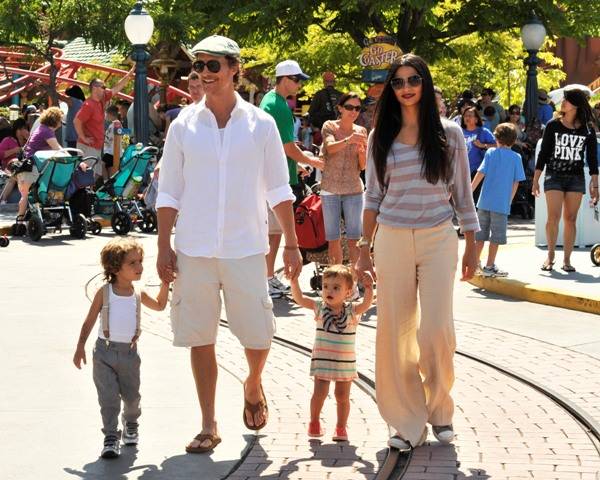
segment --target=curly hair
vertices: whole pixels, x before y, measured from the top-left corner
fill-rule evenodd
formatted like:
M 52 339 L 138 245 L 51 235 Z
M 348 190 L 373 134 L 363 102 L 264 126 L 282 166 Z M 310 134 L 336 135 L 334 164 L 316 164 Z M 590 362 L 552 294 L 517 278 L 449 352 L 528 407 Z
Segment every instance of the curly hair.
M 101 262 L 104 272 L 104 280 L 111 284 L 115 282 L 117 277 L 116 276 L 121 269 L 127 254 L 133 251 L 138 251 L 143 257 L 144 253 L 143 247 L 135 240 L 131 238 L 126 237 L 122 238 L 116 238 L 108 242 L 101 251 Z
M 354 286 L 354 279 L 352 271 L 350 267 L 340 264 L 336 265 L 332 265 L 325 269 L 322 276 L 323 280 L 327 278 L 339 278 L 345 281 L 349 289 Z
M 52 128 L 59 126 L 61 124 L 63 113 L 60 108 L 56 107 L 50 107 L 43 112 L 40 116 L 40 123 L 49 127 Z

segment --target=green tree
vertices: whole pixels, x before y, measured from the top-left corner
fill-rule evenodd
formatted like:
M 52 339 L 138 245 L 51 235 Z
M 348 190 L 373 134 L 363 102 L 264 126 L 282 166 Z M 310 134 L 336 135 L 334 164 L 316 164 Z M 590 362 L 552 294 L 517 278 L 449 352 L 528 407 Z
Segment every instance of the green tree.
M 471 34 L 451 42 L 449 46 L 457 56 L 441 58 L 430 66 L 436 84 L 441 87 L 446 98 L 453 100 L 467 87 L 478 93 L 485 87 L 492 87 L 499 95 L 500 103 L 507 106 L 511 104 L 522 104 L 525 96 L 526 70 L 523 64 L 523 56 L 521 42 L 518 31 L 513 30 L 489 35 Z M 544 62 L 538 72 L 539 86 L 549 91 L 557 87 L 566 74 L 560 69 L 563 62 L 549 51 L 543 51 L 539 54 Z
M 450 43 L 454 40 L 476 32 L 484 34 L 518 28 L 530 19 L 533 9 L 544 22 L 551 35 L 583 37 L 600 33 L 600 2 L 584 2 L 580 0 L 563 0 L 559 2 L 544 0 L 311 0 L 231 0 L 227 2 L 206 2 L 199 6 L 206 20 L 205 31 L 223 30 L 236 38 L 251 42 L 257 39 L 282 44 L 292 44 L 306 39 L 309 25 L 316 25 L 328 33 L 348 34 L 358 46 L 363 46 L 367 38 L 375 33 L 384 32 L 395 38 L 403 51 L 414 51 L 429 60 L 455 54 Z
M 83 2 L 75 0 L 3 0 L 0 3 L 0 41 L 5 44 L 27 47 L 34 55 L 42 58 L 50 64 L 49 94 L 55 104 L 57 102 L 56 81 L 58 70 L 53 57 L 53 49 L 56 45 L 56 41 L 82 36 L 92 35 L 95 43 L 104 46 L 114 45 L 122 34 L 122 26 L 126 13 L 125 3 L 121 1 L 112 1 L 109 9 L 103 2 Z M 118 28 L 105 28 L 117 20 Z

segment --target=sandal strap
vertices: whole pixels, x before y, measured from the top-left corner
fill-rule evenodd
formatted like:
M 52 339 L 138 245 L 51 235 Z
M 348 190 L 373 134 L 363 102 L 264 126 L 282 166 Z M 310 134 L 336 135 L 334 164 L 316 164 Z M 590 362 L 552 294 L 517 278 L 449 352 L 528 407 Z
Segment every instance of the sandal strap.
M 220 438 L 216 435 L 211 433 L 198 433 L 193 439 L 197 440 L 202 443 L 203 441 L 208 440 L 212 442 L 217 439 Z

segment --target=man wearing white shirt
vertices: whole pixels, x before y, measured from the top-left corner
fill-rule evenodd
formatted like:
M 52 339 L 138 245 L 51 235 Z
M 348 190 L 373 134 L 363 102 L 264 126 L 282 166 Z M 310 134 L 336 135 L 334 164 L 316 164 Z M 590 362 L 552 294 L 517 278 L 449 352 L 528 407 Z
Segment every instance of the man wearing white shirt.
M 239 46 L 230 39 L 215 35 L 203 40 L 192 49 L 197 61 L 195 65 L 204 86 L 205 98 L 183 119 L 179 117 L 171 124 L 164 149 L 157 204 L 159 234 L 157 268 L 161 280 L 175 280 L 171 310 L 175 345 L 191 347 L 191 360 L 202 416 L 202 430 L 185 449 L 192 454 L 211 451 L 220 442 L 215 415 L 215 396 L 217 373 L 215 346 L 221 308 L 220 293 L 222 289 L 230 329 L 244 346 L 250 372 L 244 384 L 244 422 L 248 428 L 258 430 L 266 424 L 268 416 L 267 402 L 261 384 L 261 375 L 267 358 L 274 329 L 272 302 L 268 294 L 264 256 L 268 252 L 267 203 L 274 211 L 283 229 L 285 240 L 283 258 L 286 277 L 295 278 L 300 274 L 302 262 L 295 235 L 292 205 L 294 198 L 290 187 L 285 154 L 274 120 L 267 114 L 243 100 L 233 89 L 239 72 Z M 177 228 L 173 251 L 170 236 L 177 215 Z

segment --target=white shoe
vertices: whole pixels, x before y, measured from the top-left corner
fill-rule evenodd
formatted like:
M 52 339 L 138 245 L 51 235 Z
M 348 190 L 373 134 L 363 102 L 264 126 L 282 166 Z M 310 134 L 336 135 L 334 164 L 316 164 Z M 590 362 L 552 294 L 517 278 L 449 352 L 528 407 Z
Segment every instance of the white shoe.
M 428 433 L 427 426 L 425 428 L 422 435 L 417 444 L 414 446 L 411 445 L 410 442 L 403 439 L 397 434 L 389 438 L 387 443 L 389 447 L 394 448 L 400 450 L 409 450 L 420 446 L 426 441 Z
M 118 437 L 111 435 L 107 435 L 104 440 L 104 444 L 103 448 L 101 452 L 101 457 L 106 459 L 109 458 L 115 458 L 119 457 L 120 453 L 120 443 Z
M 129 446 L 130 445 L 137 445 L 139 441 L 138 427 L 137 423 L 129 423 L 125 422 L 123 429 L 122 438 L 124 444 Z
M 284 285 L 275 278 L 277 277 L 273 277 L 268 280 L 268 292 L 272 299 L 282 298 L 287 292 Z M 279 285 L 283 286 L 285 288 L 281 288 Z
M 432 430 L 435 437 L 438 441 L 444 444 L 448 444 L 452 442 L 455 437 L 452 424 L 444 426 L 432 426 Z
M 278 289 L 284 292 L 289 292 L 292 288 L 288 285 L 286 285 L 280 281 L 280 280 L 277 276 L 273 276 L 270 280 L 269 278 L 269 284 Z

